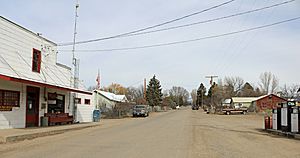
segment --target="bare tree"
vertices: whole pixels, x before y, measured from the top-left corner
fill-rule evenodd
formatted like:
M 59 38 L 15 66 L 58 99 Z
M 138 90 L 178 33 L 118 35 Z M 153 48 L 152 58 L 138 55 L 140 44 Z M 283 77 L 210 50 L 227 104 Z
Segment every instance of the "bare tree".
M 287 98 L 291 97 L 290 96 L 289 91 L 289 86 L 288 88 L 287 84 L 283 84 L 285 85 L 279 89 L 281 89 L 281 93 L 280 91 L 282 97 Z
M 278 77 L 276 77 L 273 73 L 271 88 L 271 92 L 272 94 L 275 93 L 279 85 L 279 81 Z
M 299 91 L 300 85 L 297 85 L 293 84 L 292 86 L 291 84 L 289 91 L 291 96 L 294 97 L 296 96 L 298 91 Z
M 259 78 L 260 78 L 260 82 L 259 85 L 261 90 L 263 94 L 275 93 L 277 89 L 279 84 L 279 80 L 275 75 L 270 72 L 265 72 L 261 74 Z
M 178 104 L 182 102 L 183 102 L 183 104 L 187 103 L 187 101 L 189 97 L 189 93 L 185 88 L 181 87 L 173 86 L 172 89 L 169 90 L 170 97 L 171 96 L 176 100 L 174 101 Z
M 239 95 L 240 92 L 243 87 L 244 83 L 244 80 L 240 77 L 225 77 L 224 80 L 224 88 L 225 94 L 226 92 L 229 96 L 230 97 Z
M 283 87 L 281 87 L 281 91 L 282 97 L 287 98 L 296 98 L 300 96 L 299 89 L 300 91 L 300 85 L 294 84 L 290 86 L 287 86 L 285 83 Z
M 136 101 L 140 100 L 144 98 L 144 92 L 143 87 L 141 84 L 138 88 L 134 87 L 128 87 L 127 90 L 126 96 L 128 100 L 132 101 L 133 102 L 138 102 Z

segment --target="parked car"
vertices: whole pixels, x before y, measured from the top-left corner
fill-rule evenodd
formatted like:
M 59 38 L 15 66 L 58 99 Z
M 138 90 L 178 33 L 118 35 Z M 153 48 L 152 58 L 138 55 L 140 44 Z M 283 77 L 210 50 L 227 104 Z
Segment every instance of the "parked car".
M 180 108 L 179 104 L 178 106 L 177 104 L 176 109 L 179 110 Z
M 133 115 L 132 113 L 133 117 L 141 116 L 145 117 L 149 116 L 149 106 L 147 105 L 135 105 L 133 108 Z
M 195 105 L 192 105 L 192 110 L 199 110 L 199 106 Z

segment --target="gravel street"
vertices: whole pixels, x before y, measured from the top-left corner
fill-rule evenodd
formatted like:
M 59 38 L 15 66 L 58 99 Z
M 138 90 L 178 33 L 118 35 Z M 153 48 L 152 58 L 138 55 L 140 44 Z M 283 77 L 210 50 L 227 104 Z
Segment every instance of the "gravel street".
M 32 140 L 27 140 L 19 143 L 3 144 L 0 145 L 0 157 L 3 158 L 59 158 L 90 158 L 94 157 L 117 158 L 175 158 L 212 157 L 226 157 L 230 158 L 235 157 L 300 157 L 300 142 L 296 140 L 284 138 L 261 132 L 263 125 L 263 120 L 262 116 L 252 115 L 211 115 L 205 114 L 202 110 L 194 111 L 190 109 L 182 109 L 180 110 L 153 114 L 146 118 L 131 118 L 107 121 L 102 126 L 69 132 L 63 134 L 39 138 Z

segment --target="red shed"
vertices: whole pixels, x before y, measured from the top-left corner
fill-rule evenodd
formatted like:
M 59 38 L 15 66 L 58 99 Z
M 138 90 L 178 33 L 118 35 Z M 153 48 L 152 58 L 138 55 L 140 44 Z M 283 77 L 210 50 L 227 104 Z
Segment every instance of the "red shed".
M 265 95 L 260 97 L 255 101 L 254 101 L 256 106 L 256 110 L 260 112 L 261 111 L 263 111 L 268 109 L 272 109 L 277 107 L 279 103 L 286 102 L 287 100 L 278 96 L 274 94 L 268 94 L 270 95 Z

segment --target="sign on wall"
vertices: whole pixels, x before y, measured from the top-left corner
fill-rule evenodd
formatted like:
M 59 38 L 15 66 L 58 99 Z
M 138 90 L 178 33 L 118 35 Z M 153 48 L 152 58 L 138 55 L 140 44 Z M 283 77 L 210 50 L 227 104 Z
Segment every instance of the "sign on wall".
M 0 111 L 12 111 L 13 106 L 9 106 L 5 105 L 4 107 L 4 105 L 0 105 Z

